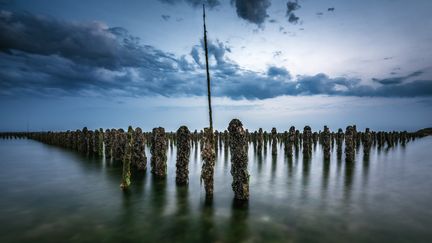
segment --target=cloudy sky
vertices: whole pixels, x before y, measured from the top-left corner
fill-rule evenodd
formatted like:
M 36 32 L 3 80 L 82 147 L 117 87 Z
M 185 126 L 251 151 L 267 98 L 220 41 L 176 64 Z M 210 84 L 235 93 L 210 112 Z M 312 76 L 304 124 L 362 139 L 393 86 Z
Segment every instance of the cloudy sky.
M 205 65 L 203 52 L 202 3 L 206 2 L 211 77 L 214 100 L 214 122 L 217 129 L 225 129 L 232 118 L 240 118 L 246 127 L 252 129 L 277 127 L 280 131 L 294 125 L 301 129 L 307 124 L 317 131 L 327 124 L 334 130 L 355 123 L 361 129 L 368 127 L 385 130 L 413 130 L 432 125 L 432 0 L 370 0 L 356 1 L 334 0 L 130 0 L 56 0 L 0 0 L 0 130 L 58 130 L 105 127 L 125 127 L 130 124 L 148 130 L 156 126 L 163 126 L 172 131 L 184 124 L 195 130 L 207 126 Z

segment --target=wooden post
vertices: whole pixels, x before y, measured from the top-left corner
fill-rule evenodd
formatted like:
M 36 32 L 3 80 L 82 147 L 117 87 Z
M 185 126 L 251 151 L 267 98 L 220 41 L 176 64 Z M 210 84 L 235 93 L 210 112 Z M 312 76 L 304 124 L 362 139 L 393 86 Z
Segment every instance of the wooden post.
M 213 131 L 212 112 L 211 101 L 211 94 L 210 77 L 208 59 L 208 53 L 207 40 L 205 18 L 205 6 L 203 3 L 203 14 L 204 32 L 204 45 L 205 51 L 206 67 L 207 83 L 208 99 L 209 113 L 209 117 L 210 129 L 212 133 Z

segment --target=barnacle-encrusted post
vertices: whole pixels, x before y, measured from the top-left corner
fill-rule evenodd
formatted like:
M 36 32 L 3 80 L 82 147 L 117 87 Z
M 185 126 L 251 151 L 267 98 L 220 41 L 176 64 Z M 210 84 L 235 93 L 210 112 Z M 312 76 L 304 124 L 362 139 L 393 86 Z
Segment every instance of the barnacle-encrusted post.
M 369 156 L 372 143 L 372 135 L 369 128 L 366 128 L 365 133 L 363 135 L 363 146 L 364 156 Z
M 241 121 L 237 119 L 233 119 L 230 123 L 228 128 L 230 135 L 230 141 L 231 163 L 231 173 L 233 177 L 232 187 L 234 194 L 235 199 L 242 200 L 249 200 L 249 174 L 247 168 L 248 164 L 247 145 L 246 135 L 242 125 Z
M 324 130 L 322 134 L 322 142 L 324 154 L 324 158 L 325 160 L 329 160 L 330 158 L 331 140 L 331 136 L 329 128 L 326 126 L 324 126 Z
M 122 181 L 120 187 L 124 190 L 128 189 L 130 185 L 131 181 L 131 172 L 130 168 L 133 148 L 134 144 L 133 137 L 133 130 L 131 126 L 128 127 L 127 137 L 125 145 L 125 149 L 123 157 L 123 166 Z
M 204 142 L 204 146 L 201 152 L 201 156 L 204 162 L 203 162 L 201 174 L 201 178 L 204 182 L 205 189 L 207 198 L 211 198 L 213 197 L 214 185 L 214 171 L 215 157 L 215 153 L 213 143 L 213 137 L 214 139 L 213 133 L 211 128 L 204 128 L 204 137 L 203 135 Z
M 145 171 L 147 168 L 147 159 L 145 151 L 145 137 L 143 133 L 142 132 L 141 128 L 137 127 L 134 132 L 133 134 L 133 138 L 134 144 L 133 149 L 132 164 L 140 171 Z
M 312 134 L 310 126 L 306 126 L 304 127 L 303 136 L 303 154 L 304 158 L 310 158 L 311 154 L 312 138 Z
M 263 132 L 262 128 L 259 128 L 257 138 L 257 152 L 260 156 L 262 154 L 263 142 L 264 144 Z
M 293 154 L 293 148 L 296 138 L 296 134 L 295 127 L 293 126 L 291 126 L 288 133 L 288 147 L 286 149 L 288 158 L 292 158 Z
M 271 138 L 272 152 L 272 156 L 276 156 L 277 154 L 277 132 L 276 128 L 272 128 L 271 133 Z
M 355 131 L 353 127 L 351 126 L 347 126 L 345 134 L 345 150 L 346 160 L 347 162 L 351 162 L 354 161 L 355 154 L 354 147 L 354 141 Z
M 154 175 L 158 177 L 163 178 L 166 176 L 167 170 L 167 158 L 166 154 L 167 146 L 167 142 L 166 138 L 165 129 L 161 127 L 157 127 L 159 128 L 154 128 L 152 133 L 151 150 L 152 157 L 151 158 L 151 165 L 152 169 L 151 171 Z
M 180 185 L 182 185 L 187 184 L 189 180 L 188 177 L 189 172 L 188 168 L 189 164 L 190 149 L 190 133 L 189 129 L 185 126 L 181 126 L 177 131 L 176 136 L 177 134 L 177 147 L 176 170 L 176 183 Z
M 98 154 L 101 158 L 103 155 L 103 150 L 104 146 L 103 148 L 104 138 L 104 133 L 102 128 L 99 129 L 98 137 L 98 141 L 97 139 L 98 143 L 97 145 L 98 149 L 96 150 L 98 150 Z

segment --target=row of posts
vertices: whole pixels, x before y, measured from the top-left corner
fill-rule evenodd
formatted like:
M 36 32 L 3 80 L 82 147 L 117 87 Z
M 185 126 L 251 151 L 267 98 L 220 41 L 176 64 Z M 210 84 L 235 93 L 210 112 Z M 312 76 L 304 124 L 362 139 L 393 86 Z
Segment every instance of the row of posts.
M 261 155 L 262 149 L 266 153 L 268 143 L 271 147 L 272 156 L 277 156 L 277 147 L 279 142 L 283 142 L 285 154 L 292 158 L 294 148 L 298 151 L 299 146 L 302 147 L 303 157 L 310 158 L 312 151 L 312 145 L 319 143 L 323 146 L 324 160 L 329 160 L 331 155 L 330 150 L 336 143 L 338 158 L 342 153 L 342 143 L 345 142 L 345 154 L 347 162 L 353 162 L 356 148 L 362 143 L 364 154 L 368 155 L 373 144 L 380 146 L 386 144 L 390 147 L 398 143 L 404 144 L 418 136 L 414 133 L 402 132 L 371 132 L 368 128 L 363 132 L 357 132 L 356 126 L 348 126 L 344 132 L 340 128 L 337 133 L 331 132 L 326 125 L 322 132 L 312 132 L 310 126 L 305 126 L 302 133 L 293 126 L 287 131 L 279 134 L 274 127 L 269 134 L 261 129 L 252 133 L 244 129 L 240 120 L 234 118 L 229 124 L 228 129 L 223 132 L 216 131 L 213 133 L 206 127 L 203 132 L 190 132 L 186 126 L 181 126 L 176 133 L 167 133 L 163 127 L 154 128 L 151 133 L 145 133 L 139 128 L 133 129 L 130 125 L 125 133 L 124 129 L 89 130 L 85 127 L 81 130 L 61 132 L 2 133 L 0 133 L 0 138 L 6 139 L 11 138 L 30 138 L 51 145 L 55 145 L 74 150 L 88 155 L 103 156 L 107 159 L 122 161 L 123 169 L 120 187 L 124 190 L 129 189 L 131 182 L 131 169 L 134 168 L 139 171 L 147 171 L 147 159 L 145 151 L 146 146 L 150 146 L 151 158 L 150 162 L 152 174 L 159 179 L 167 176 L 167 150 L 169 145 L 172 149 L 174 142 L 177 146 L 176 165 L 176 184 L 181 185 L 187 185 L 189 181 L 189 162 L 191 146 L 200 142 L 202 162 L 201 178 L 205 189 L 207 199 L 213 197 L 214 171 L 216 152 L 224 146 L 225 151 L 229 148 L 231 159 L 232 188 L 235 199 L 244 201 L 249 199 L 248 147 L 251 142 L 255 151 Z

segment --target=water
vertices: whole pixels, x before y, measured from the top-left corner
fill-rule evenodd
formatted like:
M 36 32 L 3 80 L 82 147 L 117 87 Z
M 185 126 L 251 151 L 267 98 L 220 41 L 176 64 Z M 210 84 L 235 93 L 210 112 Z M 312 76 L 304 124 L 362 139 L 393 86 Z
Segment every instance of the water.
M 176 148 L 168 149 L 168 176 L 166 180 L 155 180 L 149 171 L 144 174 L 134 174 L 130 192 L 124 194 L 120 189 L 121 163 L 86 157 L 75 152 L 29 140 L 0 140 L 0 242 L 230 242 L 417 242 L 432 242 L 432 166 L 431 153 L 432 137 L 412 141 L 404 147 L 400 145 L 390 149 L 372 149 L 369 160 L 364 160 L 362 151 L 357 152 L 356 163 L 349 164 L 337 159 L 334 149 L 330 163 L 323 162 L 321 146 L 317 146 L 310 161 L 303 161 L 301 150 L 293 160 L 284 159 L 283 147 L 279 147 L 277 159 L 271 157 L 269 147 L 267 155 L 260 158 L 254 155 L 253 147 L 249 148 L 250 200 L 247 205 L 234 205 L 231 182 L 229 154 L 219 150 L 215 170 L 215 190 L 213 202 L 205 202 L 205 194 L 199 178 L 201 167 L 199 151 L 191 149 L 190 182 L 188 187 L 177 187 L 175 183 L 175 160 Z

